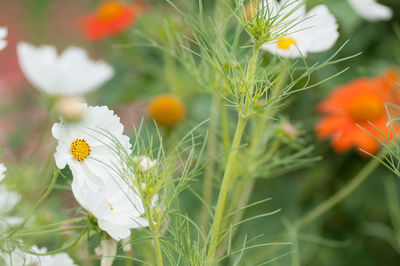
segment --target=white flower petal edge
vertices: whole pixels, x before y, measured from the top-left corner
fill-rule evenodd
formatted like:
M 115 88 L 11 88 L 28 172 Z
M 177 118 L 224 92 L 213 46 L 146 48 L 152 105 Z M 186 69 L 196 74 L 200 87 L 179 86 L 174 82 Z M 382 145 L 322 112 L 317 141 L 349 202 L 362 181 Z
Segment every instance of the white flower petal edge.
M 93 214 L 98 220 L 98 224 L 101 229 L 109 234 L 114 239 L 118 241 L 130 236 L 130 229 L 139 228 L 148 226 L 148 222 L 145 218 L 141 217 L 144 213 L 144 206 L 139 196 L 118 176 L 115 176 L 108 179 L 108 181 L 105 185 L 104 192 L 99 192 L 89 186 L 81 185 L 74 181 L 72 184 L 72 190 L 75 197 L 82 207 Z
M 61 253 L 54 255 L 49 255 L 39 256 L 28 253 L 23 252 L 22 250 L 16 249 L 10 254 L 12 255 L 6 254 L 0 254 L 0 255 L 6 263 L 6 265 L 31 265 L 54 266 L 78 266 L 74 262 L 68 255 L 67 253 Z M 31 251 L 38 254 L 44 254 L 48 251 L 45 247 L 40 249 L 36 246 L 31 247 Z
M 393 14 L 392 10 L 388 7 L 380 4 L 375 0 L 349 0 L 349 3 L 352 7 L 360 16 L 369 21 L 389 20 L 391 19 Z
M 307 13 L 305 13 L 305 8 L 303 7 L 298 8 L 297 6 L 301 2 L 294 0 L 288 0 L 286 1 L 282 1 L 280 4 L 276 3 L 281 11 L 279 12 L 278 16 L 284 17 L 281 23 L 287 23 L 291 27 L 287 34 L 283 34 L 278 40 L 263 44 L 261 49 L 269 51 L 271 53 L 284 57 L 295 58 L 304 56 L 305 58 L 309 52 L 322 52 L 331 48 L 337 40 L 339 35 L 338 30 L 338 26 L 335 17 L 333 16 L 325 5 L 316 6 Z M 289 8 L 297 8 L 290 16 L 285 17 L 288 12 L 290 12 Z M 268 0 L 269 3 L 275 0 Z
M 60 96 L 77 96 L 86 94 L 96 89 L 111 78 L 114 74 L 113 68 L 103 61 L 92 61 L 88 56 L 86 51 L 80 48 L 72 46 L 68 48 L 59 56 L 54 46 L 44 45 L 37 47 L 25 42 L 22 42 L 17 45 L 17 51 L 19 63 L 23 73 L 30 83 L 35 87 L 46 94 Z
M 7 36 L 8 35 L 8 31 L 6 27 L 0 27 L 0 51 L 4 49 L 7 45 L 7 41 L 5 39 Z
M 7 169 L 3 163 L 0 163 L 0 183 L 5 177 L 5 173 Z
M 19 193 L 15 192 L 8 191 L 8 190 L 5 185 L 0 185 L 0 214 L 3 214 L 8 212 L 12 210 L 19 201 L 20 201 L 21 197 Z
M 120 159 L 116 151 L 121 148 L 130 154 L 131 145 L 127 136 L 123 135 L 124 126 L 120 122 L 120 118 L 111 110 L 106 106 L 97 106 L 93 107 L 82 104 L 83 111 L 81 120 L 74 122 L 63 122 L 54 124 L 52 130 L 53 136 L 58 142 L 54 156 L 56 164 L 61 170 L 67 165 L 69 166 L 74 175 L 74 180 L 81 185 L 86 184 L 95 187 L 100 191 L 104 185 L 104 180 L 113 165 L 118 164 Z M 72 151 L 73 146 L 78 150 Z

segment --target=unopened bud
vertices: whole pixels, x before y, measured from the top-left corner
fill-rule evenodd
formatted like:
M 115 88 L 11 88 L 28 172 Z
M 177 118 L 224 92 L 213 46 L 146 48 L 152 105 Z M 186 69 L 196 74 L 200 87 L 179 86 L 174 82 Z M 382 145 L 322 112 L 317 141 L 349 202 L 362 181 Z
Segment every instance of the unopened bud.
M 55 106 L 56 110 L 61 116 L 67 120 L 71 121 L 75 121 L 80 119 L 82 117 L 83 113 L 83 105 L 81 105 L 85 102 L 83 98 L 79 97 L 63 97 L 57 101 Z
M 295 137 L 297 135 L 297 131 L 295 127 L 292 124 L 288 123 L 284 123 L 282 126 L 283 132 L 284 132 L 286 136 L 294 138 L 292 137 Z
M 133 158 L 134 162 L 135 162 L 138 164 L 140 171 L 145 172 L 151 169 L 155 166 L 157 162 L 156 160 L 152 160 L 149 158 L 145 156 L 136 156 Z

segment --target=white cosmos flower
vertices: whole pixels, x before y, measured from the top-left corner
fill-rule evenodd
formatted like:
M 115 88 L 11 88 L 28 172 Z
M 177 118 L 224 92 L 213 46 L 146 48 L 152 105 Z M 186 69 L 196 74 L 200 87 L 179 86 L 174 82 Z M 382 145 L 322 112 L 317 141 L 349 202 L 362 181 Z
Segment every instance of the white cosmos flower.
M 377 3 L 377 0 L 349 0 L 349 3 L 352 7 L 360 16 L 369 21 L 387 20 L 391 19 L 393 14 L 392 10 L 388 7 Z
M 72 186 L 72 190 L 75 197 L 81 206 L 93 214 L 98 220 L 98 225 L 102 230 L 107 232 L 113 239 L 120 240 L 130 236 L 130 229 L 148 226 L 148 221 L 144 218 L 141 217 L 145 211 L 141 198 L 119 177 L 115 176 L 107 179 L 104 187 L 104 191 L 100 192 L 90 186 L 77 184 L 74 179 Z
M 6 168 L 4 164 L 2 163 L 0 163 L 0 183 L 5 177 L 5 173 L 7 169 Z
M 287 25 L 287 33 L 277 33 L 281 35 L 277 40 L 262 45 L 261 49 L 265 50 L 283 57 L 295 58 L 305 56 L 309 53 L 326 51 L 334 45 L 339 35 L 336 20 L 325 5 L 319 5 L 306 12 L 305 5 L 299 6 L 302 1 L 294 0 L 284 0 L 279 3 L 274 0 L 268 0 L 264 2 L 264 9 L 268 10 L 268 16 L 273 17 L 277 16 L 277 22 Z
M 80 48 L 72 46 L 63 51 L 59 56 L 55 47 L 46 45 L 37 47 L 27 43 L 21 42 L 17 46 L 18 59 L 23 73 L 33 86 L 45 93 L 50 95 L 65 96 L 77 96 L 85 94 L 94 90 L 110 79 L 111 79 L 114 73 L 113 68 L 103 61 L 92 61 L 88 56 L 86 51 Z
M 8 31 L 6 27 L 0 27 L 0 51 L 4 49 L 7 45 L 7 41 L 5 39 L 7 36 L 8 35 Z
M 57 123 L 53 125 L 52 132 L 53 136 L 59 141 L 54 156 L 57 167 L 63 169 L 68 164 L 73 174 L 75 182 L 79 185 L 85 183 L 90 186 L 94 186 L 100 192 L 104 186 L 104 180 L 110 170 L 109 168 L 116 164 L 120 164 L 120 159 L 116 152 L 117 148 L 116 140 L 126 152 L 130 152 L 131 145 L 127 136 L 123 135 L 124 126 L 120 123 L 120 118 L 111 110 L 106 106 L 87 107 L 87 104 L 82 104 L 82 118 L 78 121 Z
M 20 249 L 16 249 L 10 254 L 12 255 L 6 254 L 1 254 L 0 257 L 3 259 L 7 266 L 15 265 L 17 266 L 21 266 L 25 265 L 30 266 L 32 265 L 37 266 L 77 266 L 71 258 L 65 253 L 61 253 L 54 255 L 47 255 L 41 256 L 28 253 L 24 252 Z M 44 247 L 40 249 L 36 246 L 33 246 L 31 249 L 32 252 L 39 254 L 44 254 L 48 251 Z

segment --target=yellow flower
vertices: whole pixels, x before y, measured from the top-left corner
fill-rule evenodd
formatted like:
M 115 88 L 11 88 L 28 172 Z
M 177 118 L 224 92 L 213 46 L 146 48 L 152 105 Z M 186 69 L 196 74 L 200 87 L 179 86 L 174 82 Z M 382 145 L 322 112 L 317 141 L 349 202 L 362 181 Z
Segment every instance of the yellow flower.
M 172 95 L 159 95 L 153 99 L 149 105 L 148 110 L 151 118 L 155 120 L 157 124 L 168 127 L 176 125 L 184 119 L 186 113 L 186 109 L 184 103 L 176 97 Z

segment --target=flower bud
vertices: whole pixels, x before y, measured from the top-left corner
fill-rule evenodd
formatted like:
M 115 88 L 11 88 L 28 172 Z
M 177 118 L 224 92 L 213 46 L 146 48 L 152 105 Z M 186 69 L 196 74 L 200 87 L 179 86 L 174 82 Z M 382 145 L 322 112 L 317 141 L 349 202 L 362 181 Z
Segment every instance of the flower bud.
M 63 97 L 56 102 L 55 107 L 56 111 L 64 118 L 69 121 L 76 121 L 80 119 L 82 117 L 83 113 L 83 108 L 82 103 L 84 103 L 85 102 L 83 98 L 79 97 Z
M 152 160 L 149 158 L 145 156 L 136 156 L 133 158 L 134 162 L 135 162 L 138 164 L 140 171 L 145 172 L 151 169 L 155 166 L 157 162 L 156 160 Z

